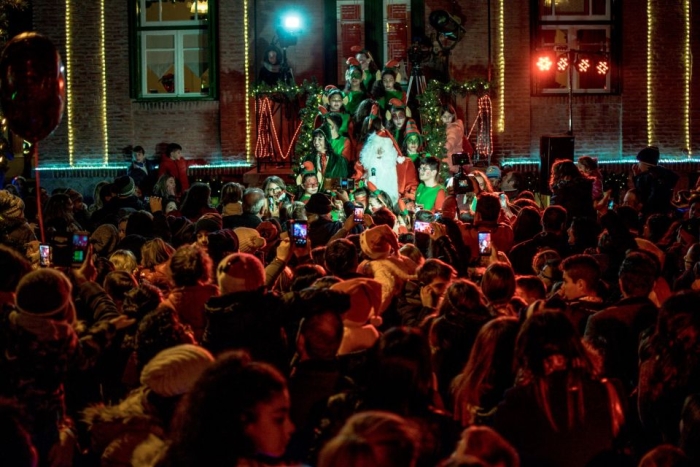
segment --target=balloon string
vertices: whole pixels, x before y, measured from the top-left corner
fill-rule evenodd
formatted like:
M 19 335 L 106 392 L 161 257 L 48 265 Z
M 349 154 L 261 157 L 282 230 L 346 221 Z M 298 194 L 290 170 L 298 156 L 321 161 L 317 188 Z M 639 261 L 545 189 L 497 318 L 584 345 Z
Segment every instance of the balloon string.
M 43 214 L 41 198 L 40 181 L 40 176 L 38 168 L 39 166 L 39 158 L 38 143 L 35 143 L 32 147 L 34 162 L 35 171 L 34 172 L 35 176 L 36 188 L 35 192 L 36 194 L 37 210 L 37 214 L 42 244 L 46 243 L 45 239 L 45 235 L 43 221 Z

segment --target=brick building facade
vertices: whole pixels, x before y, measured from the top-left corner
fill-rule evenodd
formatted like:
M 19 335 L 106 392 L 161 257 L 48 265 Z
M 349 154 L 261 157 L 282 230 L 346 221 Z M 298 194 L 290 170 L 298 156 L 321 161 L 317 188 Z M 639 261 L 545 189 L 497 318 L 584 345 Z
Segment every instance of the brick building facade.
M 215 161 L 246 160 L 244 0 L 218 1 L 218 99 L 201 101 L 145 102 L 131 98 L 129 90 L 130 71 L 128 7 L 133 0 L 104 0 L 108 150 L 109 162 L 124 161 L 123 149 L 140 143 L 152 157 L 159 143 L 177 141 L 189 156 Z M 613 158 L 632 155 L 647 144 L 647 6 L 653 11 L 652 62 L 651 88 L 655 97 L 652 140 L 666 156 L 683 156 L 684 138 L 683 48 L 686 18 L 683 7 L 685 0 L 615 0 L 621 2 L 621 69 L 619 94 L 574 96 L 573 114 L 577 155 L 587 153 Z M 527 0 L 491 0 L 492 59 L 497 59 L 499 16 L 502 12 L 504 69 L 501 77 L 496 69 L 493 82 L 502 82 L 505 95 L 493 95 L 494 122 L 503 108 L 504 132 L 494 131 L 494 156 L 499 157 L 531 157 L 537 154 L 541 135 L 567 131 L 567 95 L 542 96 L 532 95 L 531 2 Z M 75 139 L 74 161 L 103 161 L 105 137 L 101 117 L 102 103 L 99 2 L 82 3 L 74 0 L 35 0 L 33 8 L 34 29 L 50 37 L 66 59 L 66 1 L 71 6 L 72 120 Z M 285 6 L 295 6 L 307 14 L 307 23 L 296 45 L 289 49 L 289 59 L 294 68 L 297 81 L 317 77 L 322 82 L 325 70 L 336 63 L 327 63 L 328 51 L 336 46 L 324 42 L 324 28 L 327 24 L 329 1 L 309 0 L 288 1 L 247 0 L 250 38 L 249 74 L 255 78 L 263 51 L 273 33 L 274 14 Z M 451 53 L 451 73 L 456 80 L 485 77 L 489 61 L 487 11 L 489 1 L 464 2 L 461 13 L 467 33 Z M 44 162 L 63 164 L 68 162 L 68 119 L 66 114 L 59 128 L 39 146 Z M 700 86 L 698 82 L 700 60 L 694 60 L 690 112 L 691 152 L 700 151 Z M 693 55 L 700 56 L 700 1 L 692 0 L 690 23 L 693 34 L 690 42 Z M 452 9 L 455 2 L 444 0 L 427 0 L 424 5 L 425 31 L 431 32 L 427 17 L 434 9 Z M 475 112 L 475 98 L 458 101 L 470 124 Z

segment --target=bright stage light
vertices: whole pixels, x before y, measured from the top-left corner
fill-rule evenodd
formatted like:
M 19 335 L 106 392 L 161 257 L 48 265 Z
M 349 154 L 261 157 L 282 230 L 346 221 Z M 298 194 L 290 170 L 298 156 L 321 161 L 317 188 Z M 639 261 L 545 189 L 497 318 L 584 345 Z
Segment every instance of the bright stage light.
M 565 71 L 568 69 L 569 63 L 568 56 L 567 54 L 564 54 L 560 55 L 557 61 L 557 70 L 561 72 Z
M 288 13 L 282 16 L 282 26 L 286 32 L 291 34 L 299 32 L 301 28 L 302 24 L 301 17 L 296 13 Z

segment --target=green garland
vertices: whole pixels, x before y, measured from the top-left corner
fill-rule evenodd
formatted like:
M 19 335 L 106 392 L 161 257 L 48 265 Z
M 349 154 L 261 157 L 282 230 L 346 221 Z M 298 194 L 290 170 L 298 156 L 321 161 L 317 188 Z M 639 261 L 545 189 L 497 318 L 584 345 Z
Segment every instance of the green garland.
M 283 99 L 290 102 L 297 102 L 301 99 L 306 98 L 305 106 L 300 109 L 299 116 L 301 123 L 301 127 L 297 141 L 294 150 L 294 159 L 292 162 L 295 173 L 299 173 L 300 169 L 299 160 L 311 152 L 313 146 L 312 141 L 312 133 L 314 129 L 315 120 L 318 114 L 318 107 L 321 102 L 322 88 L 314 79 L 310 82 L 305 79 L 301 85 L 290 85 L 283 82 L 279 82 L 273 86 L 262 83 L 255 85 L 250 93 L 254 97 L 270 95 L 276 100 Z
M 441 119 L 441 106 L 452 101 L 455 95 L 464 96 L 468 94 L 475 94 L 480 96 L 489 92 L 490 85 L 488 81 L 479 78 L 463 82 L 453 80 L 446 84 L 435 80 L 430 81 L 424 93 L 417 96 L 420 106 L 419 110 L 421 117 L 422 132 L 425 141 L 424 151 L 440 159 L 444 158 L 446 154 L 444 146 L 446 141 L 446 134 Z M 444 181 L 450 176 L 447 164 L 443 163 L 441 167 L 441 175 Z

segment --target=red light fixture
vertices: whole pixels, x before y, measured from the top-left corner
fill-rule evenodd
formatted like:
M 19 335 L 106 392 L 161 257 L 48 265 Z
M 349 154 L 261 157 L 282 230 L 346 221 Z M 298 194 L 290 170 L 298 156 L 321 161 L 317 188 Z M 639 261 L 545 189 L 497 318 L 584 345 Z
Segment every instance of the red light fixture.
M 566 71 L 567 70 L 569 66 L 569 62 L 568 55 L 564 54 L 563 54 L 558 57 L 557 62 L 557 71 L 562 72 Z
M 545 55 L 538 57 L 536 64 L 537 67 L 540 71 L 545 72 L 550 71 L 553 65 L 553 62 L 549 55 Z
M 577 69 L 579 73 L 585 73 L 589 70 L 591 66 L 591 62 L 590 58 L 586 57 L 579 57 L 577 63 Z
M 606 75 L 610 69 L 609 64 L 607 58 L 601 58 L 598 62 L 596 66 L 597 73 L 600 75 Z

